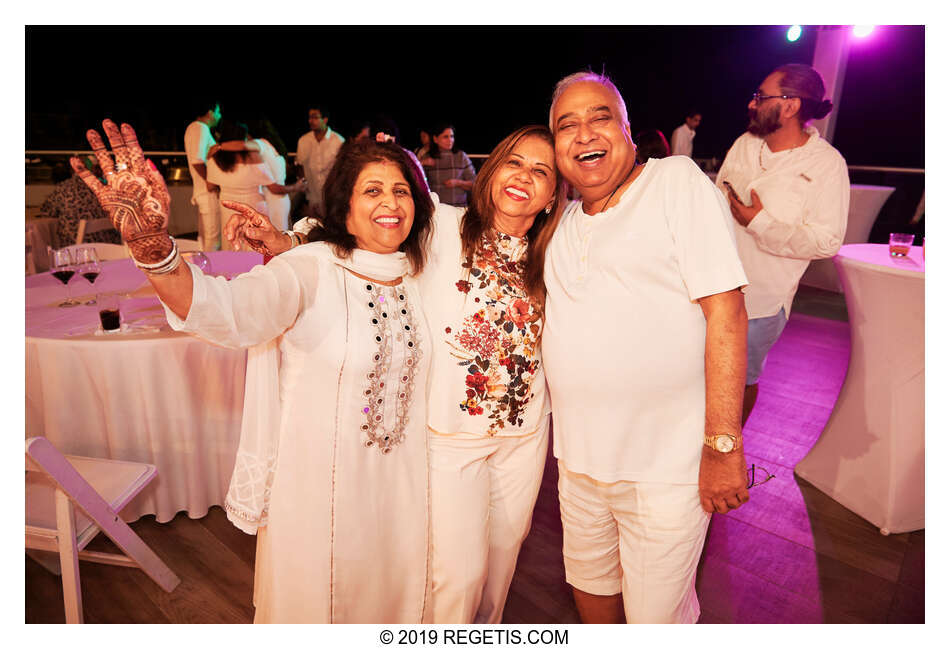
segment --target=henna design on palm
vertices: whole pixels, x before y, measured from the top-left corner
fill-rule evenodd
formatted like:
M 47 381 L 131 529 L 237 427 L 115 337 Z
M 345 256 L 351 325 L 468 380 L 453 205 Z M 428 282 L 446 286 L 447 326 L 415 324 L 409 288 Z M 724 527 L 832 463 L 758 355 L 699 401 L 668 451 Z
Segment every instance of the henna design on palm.
M 102 124 L 112 149 L 111 156 L 97 131 L 89 129 L 86 136 L 105 175 L 106 185 L 101 182 L 87 170 L 77 158 L 70 158 L 72 168 L 91 190 L 127 245 L 133 258 L 142 263 L 154 263 L 166 258 L 172 249 L 173 242 L 167 231 L 170 206 L 170 195 L 162 177 L 153 164 L 145 158 L 134 131 L 128 124 L 122 124 L 121 131 L 111 120 L 105 119 Z

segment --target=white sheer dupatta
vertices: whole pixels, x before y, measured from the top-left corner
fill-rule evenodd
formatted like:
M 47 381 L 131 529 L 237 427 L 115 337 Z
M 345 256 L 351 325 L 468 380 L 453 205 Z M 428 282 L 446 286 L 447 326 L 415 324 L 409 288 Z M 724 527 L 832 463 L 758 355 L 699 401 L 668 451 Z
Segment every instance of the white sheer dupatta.
M 282 405 L 280 397 L 280 337 L 248 348 L 245 387 L 245 396 L 240 438 L 235 464 L 225 502 L 225 510 L 228 518 L 236 527 L 249 534 L 257 534 L 258 528 L 266 526 L 268 505 L 278 453 Z M 404 253 L 379 254 L 359 249 L 353 250 L 349 258 L 338 258 L 329 246 L 321 242 L 304 245 L 284 254 L 289 255 L 307 255 L 336 265 L 341 274 L 346 269 L 380 281 L 391 281 L 409 273 L 410 265 Z

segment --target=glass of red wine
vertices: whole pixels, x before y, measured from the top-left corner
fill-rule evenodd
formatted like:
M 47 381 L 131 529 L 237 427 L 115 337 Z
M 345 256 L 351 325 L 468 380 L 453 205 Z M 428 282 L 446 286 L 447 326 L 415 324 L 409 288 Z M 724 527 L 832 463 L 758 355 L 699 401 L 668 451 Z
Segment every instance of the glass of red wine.
M 76 249 L 76 259 L 77 271 L 81 275 L 93 286 L 101 271 L 101 265 L 96 252 L 95 248 L 87 247 Z M 94 293 L 93 298 L 85 302 L 86 305 L 96 305 L 98 296 Z
M 79 305 L 81 303 L 72 299 L 69 287 L 69 282 L 75 273 L 76 269 L 71 252 L 68 248 L 61 248 L 52 251 L 51 256 L 51 274 L 66 286 L 66 300 L 58 305 L 60 307 L 70 307 Z

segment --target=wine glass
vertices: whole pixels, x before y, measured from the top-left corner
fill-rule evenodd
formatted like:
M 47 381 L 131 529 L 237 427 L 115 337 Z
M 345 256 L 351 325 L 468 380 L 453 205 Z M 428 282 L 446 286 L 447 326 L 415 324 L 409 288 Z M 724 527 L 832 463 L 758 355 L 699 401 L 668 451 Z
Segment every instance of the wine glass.
M 75 273 L 75 268 L 71 251 L 67 248 L 52 250 L 51 257 L 51 274 L 66 286 L 66 300 L 58 305 L 60 307 L 70 307 L 79 305 L 81 303 L 72 299 L 69 287 L 69 281 Z
M 85 247 L 76 250 L 76 256 L 77 272 L 85 278 L 93 287 L 101 271 L 101 265 L 95 248 Z M 95 305 L 99 296 L 95 292 L 93 298 L 85 303 L 87 305 Z

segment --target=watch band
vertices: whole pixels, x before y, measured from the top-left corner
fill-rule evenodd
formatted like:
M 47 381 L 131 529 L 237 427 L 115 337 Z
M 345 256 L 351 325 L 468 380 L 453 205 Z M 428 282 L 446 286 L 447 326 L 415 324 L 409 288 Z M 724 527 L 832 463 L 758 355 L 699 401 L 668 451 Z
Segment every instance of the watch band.
M 721 453 L 730 453 L 742 448 L 742 438 L 741 434 L 739 435 L 720 433 L 721 434 L 708 435 L 704 435 L 704 445 L 708 446 L 714 450 Z M 729 438 L 734 446 L 728 450 L 721 449 L 717 444 L 717 439 L 722 437 Z

